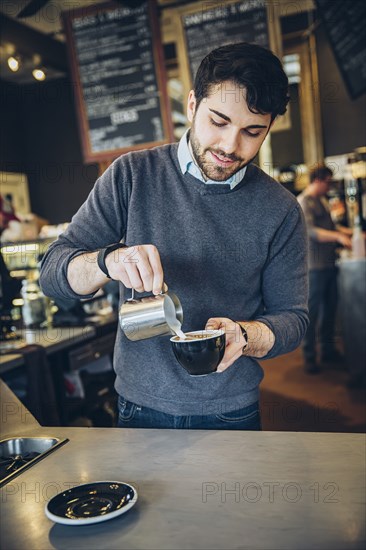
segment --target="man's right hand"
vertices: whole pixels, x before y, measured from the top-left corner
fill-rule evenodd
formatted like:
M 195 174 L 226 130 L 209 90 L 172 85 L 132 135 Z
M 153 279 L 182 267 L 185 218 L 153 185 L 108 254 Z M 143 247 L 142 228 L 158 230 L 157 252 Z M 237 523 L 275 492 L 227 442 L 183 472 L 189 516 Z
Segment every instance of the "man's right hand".
M 128 288 L 132 288 L 138 292 L 152 292 L 157 295 L 162 291 L 164 278 L 162 266 L 159 253 L 155 245 L 139 245 L 118 249 L 107 255 L 105 262 L 111 278 L 120 281 Z
M 352 242 L 349 236 L 340 232 L 338 232 L 337 235 L 337 242 L 347 249 L 352 249 Z

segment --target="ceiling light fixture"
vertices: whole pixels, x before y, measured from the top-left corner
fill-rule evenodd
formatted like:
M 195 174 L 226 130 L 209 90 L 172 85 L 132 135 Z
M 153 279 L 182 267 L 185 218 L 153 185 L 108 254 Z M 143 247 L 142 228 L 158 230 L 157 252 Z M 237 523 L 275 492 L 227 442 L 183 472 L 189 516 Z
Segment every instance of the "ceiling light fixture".
M 35 80 L 40 81 L 44 81 L 46 78 L 46 74 L 45 70 L 42 66 L 41 62 L 41 58 L 38 54 L 34 54 L 33 59 L 34 69 L 32 70 L 32 74 Z
M 16 72 L 19 70 L 20 66 L 20 58 L 19 56 L 15 56 L 11 55 L 7 60 L 7 63 L 10 70 L 14 72 Z
M 46 78 L 46 74 L 44 69 L 40 67 L 36 67 L 38 68 L 33 69 L 32 74 L 34 78 L 38 81 L 44 81 Z

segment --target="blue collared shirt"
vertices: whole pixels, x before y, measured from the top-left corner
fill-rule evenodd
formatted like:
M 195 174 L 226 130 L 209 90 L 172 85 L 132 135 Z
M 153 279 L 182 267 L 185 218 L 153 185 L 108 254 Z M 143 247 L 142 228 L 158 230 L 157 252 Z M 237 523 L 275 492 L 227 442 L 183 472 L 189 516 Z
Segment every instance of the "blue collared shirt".
M 181 138 L 178 147 L 178 159 L 182 173 L 184 174 L 187 172 L 205 184 L 226 184 L 230 185 L 231 191 L 239 183 L 241 182 L 244 177 L 247 168 L 246 166 L 225 181 L 217 181 L 209 179 L 205 180 L 203 177 L 201 172 L 197 165 L 193 159 L 188 145 L 188 136 L 189 128 Z

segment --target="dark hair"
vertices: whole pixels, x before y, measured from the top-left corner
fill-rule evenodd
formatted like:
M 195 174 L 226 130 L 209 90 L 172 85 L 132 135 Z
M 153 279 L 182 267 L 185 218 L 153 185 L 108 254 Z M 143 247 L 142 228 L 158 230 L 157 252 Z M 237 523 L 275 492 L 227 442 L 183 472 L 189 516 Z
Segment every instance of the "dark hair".
M 257 45 L 242 42 L 223 46 L 213 50 L 203 59 L 197 71 L 194 84 L 194 90 L 197 108 L 201 101 L 209 95 L 211 86 L 227 81 L 232 81 L 246 90 L 246 99 L 249 110 L 254 113 L 271 114 L 272 120 L 278 115 L 285 113 L 287 104 L 289 100 L 288 89 L 288 79 L 278 58 L 269 50 Z
M 311 183 L 317 179 L 323 181 L 328 177 L 332 177 L 333 175 L 333 171 L 328 167 L 324 165 L 318 165 L 312 169 L 309 174 L 309 178 Z

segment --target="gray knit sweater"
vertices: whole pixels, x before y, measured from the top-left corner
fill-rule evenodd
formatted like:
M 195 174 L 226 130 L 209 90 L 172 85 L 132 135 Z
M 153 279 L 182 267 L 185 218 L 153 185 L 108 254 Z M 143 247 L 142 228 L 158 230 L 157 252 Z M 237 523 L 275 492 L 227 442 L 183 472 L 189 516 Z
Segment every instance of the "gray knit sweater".
M 307 268 L 306 257 L 307 243 L 305 226 L 300 206 L 290 193 L 254 165 L 249 165 L 243 180 L 232 190 L 224 184 L 206 185 L 187 173 L 183 176 L 177 160 L 177 143 L 153 149 L 130 153 L 119 157 L 97 181 L 87 200 L 73 218 L 68 228 L 49 249 L 43 260 L 40 281 L 44 294 L 57 298 L 80 298 L 69 286 L 66 276 L 69 260 L 83 251 L 93 251 L 125 238 L 127 245 L 155 244 L 160 253 L 165 279 L 170 289 L 180 297 L 184 312 L 183 331 L 203 329 L 209 317 L 226 317 L 236 320 L 260 320 L 271 328 L 276 338 L 275 344 L 266 358 L 289 352 L 299 345 L 307 326 Z M 130 401 L 171 414 L 186 415 L 214 414 L 246 406 L 257 400 L 263 372 L 257 361 L 249 357 L 242 357 L 223 373 L 214 373 L 205 377 L 191 377 L 175 360 L 168 337 L 158 337 L 136 342 L 130 342 L 119 328 L 117 335 L 114 356 L 117 392 Z M 120 285 L 121 302 L 130 296 L 130 290 Z

